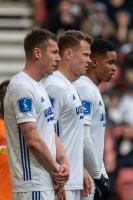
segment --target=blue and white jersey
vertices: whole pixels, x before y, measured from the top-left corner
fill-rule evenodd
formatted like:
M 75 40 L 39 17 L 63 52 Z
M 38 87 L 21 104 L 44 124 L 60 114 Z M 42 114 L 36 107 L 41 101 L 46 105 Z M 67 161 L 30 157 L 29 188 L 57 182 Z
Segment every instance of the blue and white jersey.
M 57 71 L 56 71 L 45 80 L 44 85 L 48 93 L 54 108 L 55 117 L 56 131 L 56 132 L 59 136 L 60 137 L 65 149 L 68 158 L 70 163 L 70 177 L 67 183 L 66 184 L 66 190 L 70 190 L 81 189 L 83 185 L 83 114 L 82 105 L 79 97 L 75 88 L 69 80 L 65 78 L 65 77 L 61 72 Z
M 105 127 L 106 119 L 105 108 L 104 103 L 102 99 L 102 97 L 98 88 L 89 78 L 85 76 L 81 76 L 79 79 L 74 82 L 73 83 L 77 90 L 79 94 L 82 101 L 83 108 L 84 114 L 84 124 L 89 125 L 90 127 L 90 134 L 95 151 L 95 154 L 97 158 L 99 166 L 99 168 L 104 175 L 107 176 L 105 170 L 103 162 L 104 144 Z
M 48 146 L 54 159 L 56 159 L 55 137 L 54 124 L 54 117 L 53 108 L 51 104 L 48 96 L 42 83 L 37 82 L 31 78 L 24 72 L 21 72 L 12 78 L 8 87 L 7 92 L 4 103 L 5 111 L 6 133 L 7 137 L 7 144 L 9 152 L 10 167 L 11 175 L 13 186 L 13 191 L 16 192 L 41 191 L 44 190 L 52 190 L 53 188 L 52 182 L 48 172 L 43 168 L 28 148 L 25 142 L 23 135 L 20 130 L 19 124 L 26 122 L 36 122 L 38 127 L 38 132 L 44 140 Z

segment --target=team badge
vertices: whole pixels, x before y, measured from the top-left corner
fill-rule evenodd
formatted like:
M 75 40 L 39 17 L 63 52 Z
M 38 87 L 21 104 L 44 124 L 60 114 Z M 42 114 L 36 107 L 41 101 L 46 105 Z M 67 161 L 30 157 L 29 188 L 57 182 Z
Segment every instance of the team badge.
M 90 101 L 86 100 L 82 100 L 83 112 L 85 114 L 91 114 L 92 103 Z
M 32 110 L 32 99 L 28 97 L 25 97 L 18 99 L 18 105 L 19 111 L 23 113 L 26 112 L 31 112 Z

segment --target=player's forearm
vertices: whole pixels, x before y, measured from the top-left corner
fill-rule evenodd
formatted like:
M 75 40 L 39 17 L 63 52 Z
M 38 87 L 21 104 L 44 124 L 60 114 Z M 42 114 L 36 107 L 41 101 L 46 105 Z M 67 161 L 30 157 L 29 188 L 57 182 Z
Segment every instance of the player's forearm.
M 63 144 L 62 143 L 59 137 L 56 135 L 56 158 L 57 162 L 61 165 L 62 164 L 67 164 L 65 165 L 69 166 L 69 162 L 66 155 Z
M 85 125 L 84 128 L 84 166 L 88 172 L 91 176 L 92 178 L 96 178 L 96 179 L 101 177 L 101 172 L 99 168 L 97 159 L 96 157 L 94 148 L 91 140 L 90 133 L 90 127 L 87 125 Z
M 49 149 L 47 145 L 42 139 L 38 139 L 34 144 L 33 142 L 31 146 L 30 144 L 28 145 L 31 152 L 36 158 L 41 165 L 50 173 L 54 172 L 52 171 L 57 171 L 58 169 L 56 161 L 54 161 L 54 160 Z
M 54 160 L 48 147 L 46 143 L 41 137 L 38 133 L 37 127 L 36 123 L 22 123 L 24 124 L 20 124 L 20 128 L 22 132 L 26 143 L 31 152 L 42 166 L 50 173 L 57 170 L 57 164 L 55 160 Z

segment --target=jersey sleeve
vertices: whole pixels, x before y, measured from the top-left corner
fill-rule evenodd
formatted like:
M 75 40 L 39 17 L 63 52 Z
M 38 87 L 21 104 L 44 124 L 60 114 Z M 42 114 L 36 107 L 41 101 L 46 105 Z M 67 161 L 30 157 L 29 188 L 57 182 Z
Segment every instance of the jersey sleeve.
M 62 112 L 63 106 L 64 108 L 65 96 L 65 91 L 64 93 L 63 88 L 60 88 L 53 85 L 50 86 L 49 85 L 46 89 L 50 99 L 52 105 L 54 109 L 54 114 L 55 122 L 56 124 L 59 119 L 59 117 Z
M 100 171 L 98 163 L 97 158 L 95 155 L 95 151 L 94 147 L 90 134 L 90 126 L 86 125 L 84 125 L 84 152 L 83 150 L 84 154 L 84 166 L 88 172 L 91 176 L 92 178 L 99 179 L 101 176 L 101 171 Z
M 89 125 L 91 125 L 92 121 L 92 116 L 94 105 L 93 107 L 94 103 L 93 101 L 93 97 L 91 93 L 92 92 L 88 92 L 89 89 L 88 88 L 86 89 L 85 87 L 81 86 L 82 87 L 77 87 L 78 92 L 82 102 L 83 111 L 84 115 L 84 124 Z
M 18 125 L 19 123 L 30 122 L 36 122 L 36 107 L 35 98 L 31 90 L 31 89 L 26 88 L 26 86 L 22 85 L 17 85 L 14 90 L 13 92 L 12 90 L 13 95 L 11 97 L 12 101 L 13 109 L 15 113 L 16 118 Z

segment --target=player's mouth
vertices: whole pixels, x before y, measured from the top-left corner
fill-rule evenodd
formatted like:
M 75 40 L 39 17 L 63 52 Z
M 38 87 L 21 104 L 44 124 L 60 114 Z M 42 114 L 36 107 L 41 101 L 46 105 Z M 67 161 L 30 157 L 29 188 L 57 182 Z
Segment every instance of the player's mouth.
M 115 73 L 113 73 L 112 72 L 111 77 L 114 77 L 115 75 Z
M 83 69 L 88 70 L 88 65 L 83 67 L 85 68 Z
M 58 65 L 52 65 L 52 67 L 55 71 L 57 69 Z

